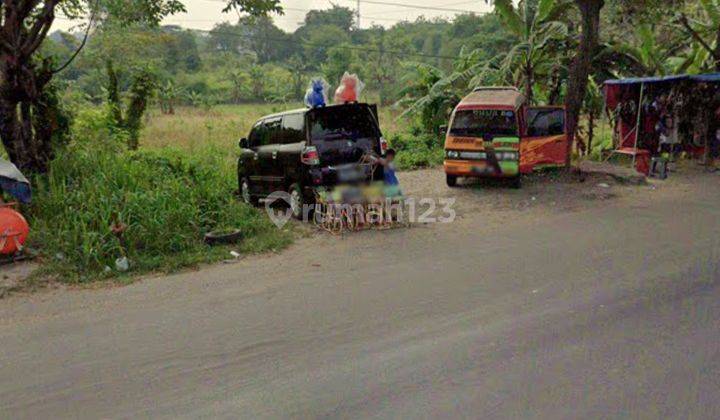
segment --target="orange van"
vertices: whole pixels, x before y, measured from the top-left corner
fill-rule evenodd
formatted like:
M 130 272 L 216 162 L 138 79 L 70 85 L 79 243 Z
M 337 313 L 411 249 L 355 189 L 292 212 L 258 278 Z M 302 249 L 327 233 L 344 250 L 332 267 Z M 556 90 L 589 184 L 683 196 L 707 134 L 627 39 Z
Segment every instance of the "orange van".
M 509 178 L 515 187 L 520 187 L 520 174 L 527 174 L 544 167 L 564 165 L 567 152 L 568 137 L 565 122 L 565 111 L 563 107 L 551 106 L 536 107 L 527 105 L 524 95 L 515 87 L 483 87 L 475 90 L 461 101 L 452 114 L 446 135 L 444 168 L 448 186 L 455 187 L 459 177 L 490 178 Z

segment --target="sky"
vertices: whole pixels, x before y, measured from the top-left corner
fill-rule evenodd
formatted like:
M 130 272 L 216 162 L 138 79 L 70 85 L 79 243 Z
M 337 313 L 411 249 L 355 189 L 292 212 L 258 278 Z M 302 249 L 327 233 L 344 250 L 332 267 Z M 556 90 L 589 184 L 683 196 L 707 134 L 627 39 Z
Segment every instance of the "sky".
M 371 0 L 376 2 L 393 4 L 373 4 L 365 3 L 361 0 L 361 28 L 367 28 L 373 25 L 380 25 L 389 27 L 398 22 L 404 20 L 414 21 L 418 17 L 423 16 L 429 19 L 437 17 L 451 18 L 462 11 L 474 11 L 478 13 L 487 12 L 491 8 L 482 0 L 438 0 L 434 1 L 422 0 Z M 224 0 L 183 0 L 188 13 L 179 14 L 166 18 L 162 23 L 179 25 L 186 28 L 209 30 L 217 23 L 226 21 L 234 23 L 237 19 L 236 12 L 222 13 L 224 6 Z M 276 25 L 288 32 L 292 32 L 298 28 L 302 22 L 307 11 L 314 9 L 329 9 L 334 4 L 356 10 L 358 0 L 282 0 L 282 5 L 286 10 L 283 16 L 273 15 Z M 57 20 L 54 29 L 69 30 L 75 23 L 64 20 Z M 422 9 L 414 7 L 402 7 L 394 4 L 401 4 L 430 8 Z M 428 10 L 430 9 L 450 9 L 452 10 Z

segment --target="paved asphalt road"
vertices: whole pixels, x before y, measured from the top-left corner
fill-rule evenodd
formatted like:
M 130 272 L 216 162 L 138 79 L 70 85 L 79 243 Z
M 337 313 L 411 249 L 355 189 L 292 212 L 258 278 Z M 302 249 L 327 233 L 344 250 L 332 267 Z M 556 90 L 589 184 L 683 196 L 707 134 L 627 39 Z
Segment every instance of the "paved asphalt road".
M 454 224 L 356 235 L 346 239 L 308 239 L 284 253 L 111 289 L 47 292 L 0 301 L 0 418 L 186 418 L 209 417 L 238 418 L 523 418 L 720 418 L 720 185 L 715 178 L 689 194 L 597 203 L 596 208 L 524 221 L 511 216 L 506 223 L 484 224 L 480 215 L 465 217 Z

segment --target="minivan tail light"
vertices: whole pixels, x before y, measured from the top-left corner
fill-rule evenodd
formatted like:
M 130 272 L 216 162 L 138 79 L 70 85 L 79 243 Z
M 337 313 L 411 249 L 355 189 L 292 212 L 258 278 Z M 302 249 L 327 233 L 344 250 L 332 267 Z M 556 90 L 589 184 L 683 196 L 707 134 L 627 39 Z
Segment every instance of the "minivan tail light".
M 384 156 L 385 155 L 387 150 L 388 150 L 388 143 L 386 139 L 382 137 L 380 139 L 381 154 Z
M 312 146 L 307 146 L 303 151 L 301 156 L 301 160 L 303 164 L 310 165 L 319 165 L 320 163 L 319 154 L 316 147 Z

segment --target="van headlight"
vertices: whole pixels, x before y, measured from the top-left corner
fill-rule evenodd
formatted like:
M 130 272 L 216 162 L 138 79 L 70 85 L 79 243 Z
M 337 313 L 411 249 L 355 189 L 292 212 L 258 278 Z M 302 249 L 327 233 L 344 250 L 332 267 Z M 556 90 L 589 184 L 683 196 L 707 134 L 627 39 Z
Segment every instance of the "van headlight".
M 460 152 L 450 150 L 446 152 L 446 154 L 447 158 L 452 159 L 458 159 L 460 156 Z

